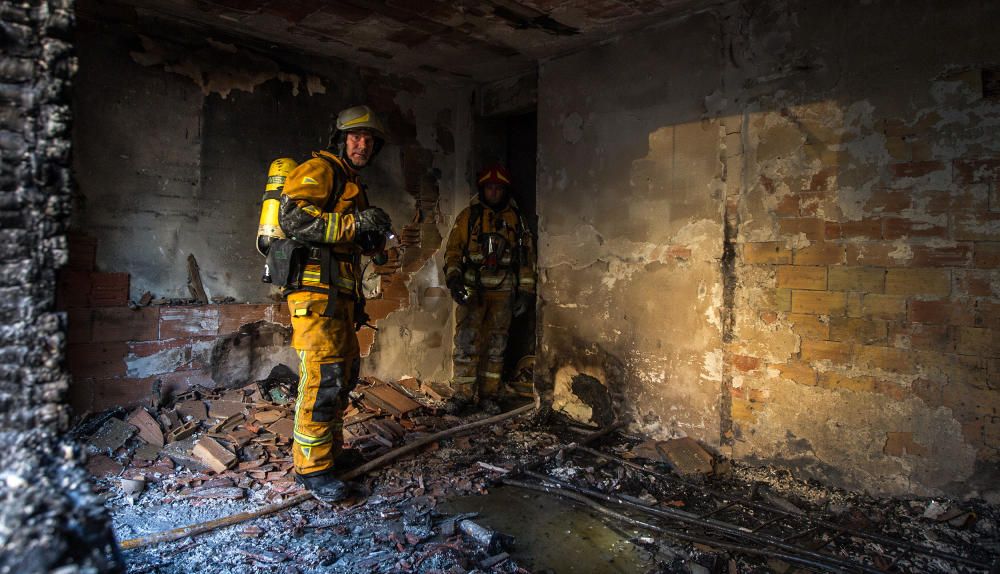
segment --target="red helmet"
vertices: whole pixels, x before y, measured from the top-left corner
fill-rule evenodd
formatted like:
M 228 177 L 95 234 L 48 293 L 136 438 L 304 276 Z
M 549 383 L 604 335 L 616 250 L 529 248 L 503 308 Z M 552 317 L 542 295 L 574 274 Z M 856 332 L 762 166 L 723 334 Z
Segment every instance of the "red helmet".
M 478 176 L 477 181 L 477 186 L 482 187 L 489 183 L 495 183 L 510 186 L 512 181 L 510 172 L 505 166 L 499 163 L 495 163 L 483 169 Z

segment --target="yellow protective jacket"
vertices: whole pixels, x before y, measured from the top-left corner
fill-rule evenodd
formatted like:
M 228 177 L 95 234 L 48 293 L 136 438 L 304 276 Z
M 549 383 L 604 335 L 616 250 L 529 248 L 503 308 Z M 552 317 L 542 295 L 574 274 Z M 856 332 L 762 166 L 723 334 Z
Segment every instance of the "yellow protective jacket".
M 340 158 L 325 150 L 313 153 L 313 158 L 302 163 L 288 175 L 282 194 L 279 223 L 286 236 L 307 243 L 313 248 L 302 277 L 303 288 L 312 291 L 326 291 L 329 285 L 321 281 L 321 250 L 328 249 L 337 265 L 337 290 L 356 298 L 360 296 L 361 283 L 360 248 L 355 243 L 355 214 L 369 207 L 367 196 L 356 171 Z
M 503 209 L 497 211 L 475 198 L 469 207 L 460 213 L 450 233 L 446 250 L 445 274 L 447 278 L 461 274 L 466 286 L 475 290 L 483 289 L 492 291 L 511 290 L 516 283 L 519 291 L 534 294 L 536 287 L 536 257 L 533 237 L 521 219 L 515 201 L 511 198 Z M 501 234 L 506 241 L 506 248 L 497 260 L 496 270 L 492 270 L 485 266 L 484 250 L 481 242 L 484 236 L 490 233 Z

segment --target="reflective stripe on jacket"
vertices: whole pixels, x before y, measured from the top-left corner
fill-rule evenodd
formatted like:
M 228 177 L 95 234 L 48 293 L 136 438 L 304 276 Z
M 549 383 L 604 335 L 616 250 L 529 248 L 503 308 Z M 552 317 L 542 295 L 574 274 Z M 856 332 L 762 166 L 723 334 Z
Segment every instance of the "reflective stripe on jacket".
M 288 175 L 282 195 L 288 197 L 279 214 L 279 223 L 287 236 L 306 242 L 318 249 L 331 249 L 335 256 L 339 270 L 336 283 L 339 291 L 356 296 L 360 293 L 361 280 L 360 249 L 355 243 L 355 214 L 369 207 L 367 196 L 359 180 L 358 173 L 332 153 L 325 150 L 313 153 L 313 158 L 302 163 Z M 325 290 L 328 286 L 320 281 L 321 266 L 314 262 L 305 266 L 302 285 Z

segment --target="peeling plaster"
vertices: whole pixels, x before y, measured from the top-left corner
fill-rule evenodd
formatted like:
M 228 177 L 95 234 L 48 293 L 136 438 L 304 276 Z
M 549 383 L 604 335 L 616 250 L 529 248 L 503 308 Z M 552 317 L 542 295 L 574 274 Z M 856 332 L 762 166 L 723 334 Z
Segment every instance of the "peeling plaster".
M 140 35 L 143 51 L 134 51 L 130 53 L 132 60 L 145 67 L 162 66 L 165 71 L 189 78 L 199 87 L 204 95 L 217 94 L 225 100 L 234 89 L 252 93 L 256 87 L 272 79 L 288 83 L 295 97 L 303 85 L 311 96 L 326 93 L 322 79 L 314 76 L 303 77 L 282 71 L 277 63 L 272 60 L 237 50 L 235 46 L 207 39 L 210 47 L 193 53 L 163 44 L 149 37 Z

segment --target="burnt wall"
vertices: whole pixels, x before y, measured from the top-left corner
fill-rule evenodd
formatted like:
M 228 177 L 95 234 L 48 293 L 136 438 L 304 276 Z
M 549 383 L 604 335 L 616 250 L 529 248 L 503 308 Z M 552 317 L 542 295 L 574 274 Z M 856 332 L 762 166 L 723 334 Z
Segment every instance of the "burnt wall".
M 740 2 L 660 26 L 542 65 L 539 79 L 540 157 L 538 182 L 542 265 L 542 354 L 548 374 L 571 368 L 586 373 L 604 353 L 620 359 L 625 373 L 606 382 L 625 397 L 639 428 L 661 435 L 687 434 L 742 460 L 778 463 L 835 484 L 884 493 L 1000 494 L 993 490 L 998 458 L 998 340 L 998 154 L 997 39 L 985 23 L 997 19 L 997 7 L 977 2 L 926 1 L 833 4 Z
M 62 275 L 60 303 L 70 312 L 70 365 L 74 378 L 74 405 L 81 411 L 139 402 L 157 379 L 177 392 L 190 385 L 229 386 L 281 362 L 294 366 L 276 330 L 283 314 L 275 290 L 260 282 L 263 259 L 255 250 L 255 236 L 267 168 L 273 159 L 286 156 L 302 161 L 325 146 L 337 111 L 365 101 L 385 118 L 391 139 L 362 175 L 372 202 L 390 213 L 403 243 L 386 266 L 368 268 L 365 284 L 371 316 L 381 330 L 378 340 L 370 329 L 359 332 L 367 373 L 394 379 L 406 374 L 445 382 L 450 374 L 450 299 L 440 285 L 440 262 L 434 260 L 454 210 L 453 194 L 468 194 L 465 163 L 469 148 L 457 125 L 470 115 L 467 90 L 430 85 L 337 61 L 268 50 L 258 44 L 136 13 L 106 13 L 100 4 L 86 4 L 77 35 L 81 71 L 73 99 L 76 112 L 74 169 L 80 182 L 72 228 L 82 237 L 71 255 L 71 269 Z M 210 364 L 212 350 L 243 340 L 244 327 L 260 320 L 275 322 L 268 337 L 249 336 L 255 350 L 252 361 L 234 361 L 232 369 Z M 188 255 L 196 256 L 210 305 L 189 306 Z M 128 309 L 149 291 L 153 305 Z
M 3 469 L 0 492 L 0 571 L 45 572 L 72 565 L 92 571 L 117 571 L 121 570 L 108 520 L 97 497 L 89 491 L 79 449 L 59 434 L 68 428 L 68 411 L 65 404 L 68 378 L 64 368 L 65 316 L 55 311 L 55 273 L 68 259 L 65 232 L 69 216 L 70 178 L 70 86 L 76 67 L 71 41 L 74 24 L 72 1 L 6 2 L 0 9 L 0 202 L 2 233 L 0 296 L 0 357 L 0 465 Z

